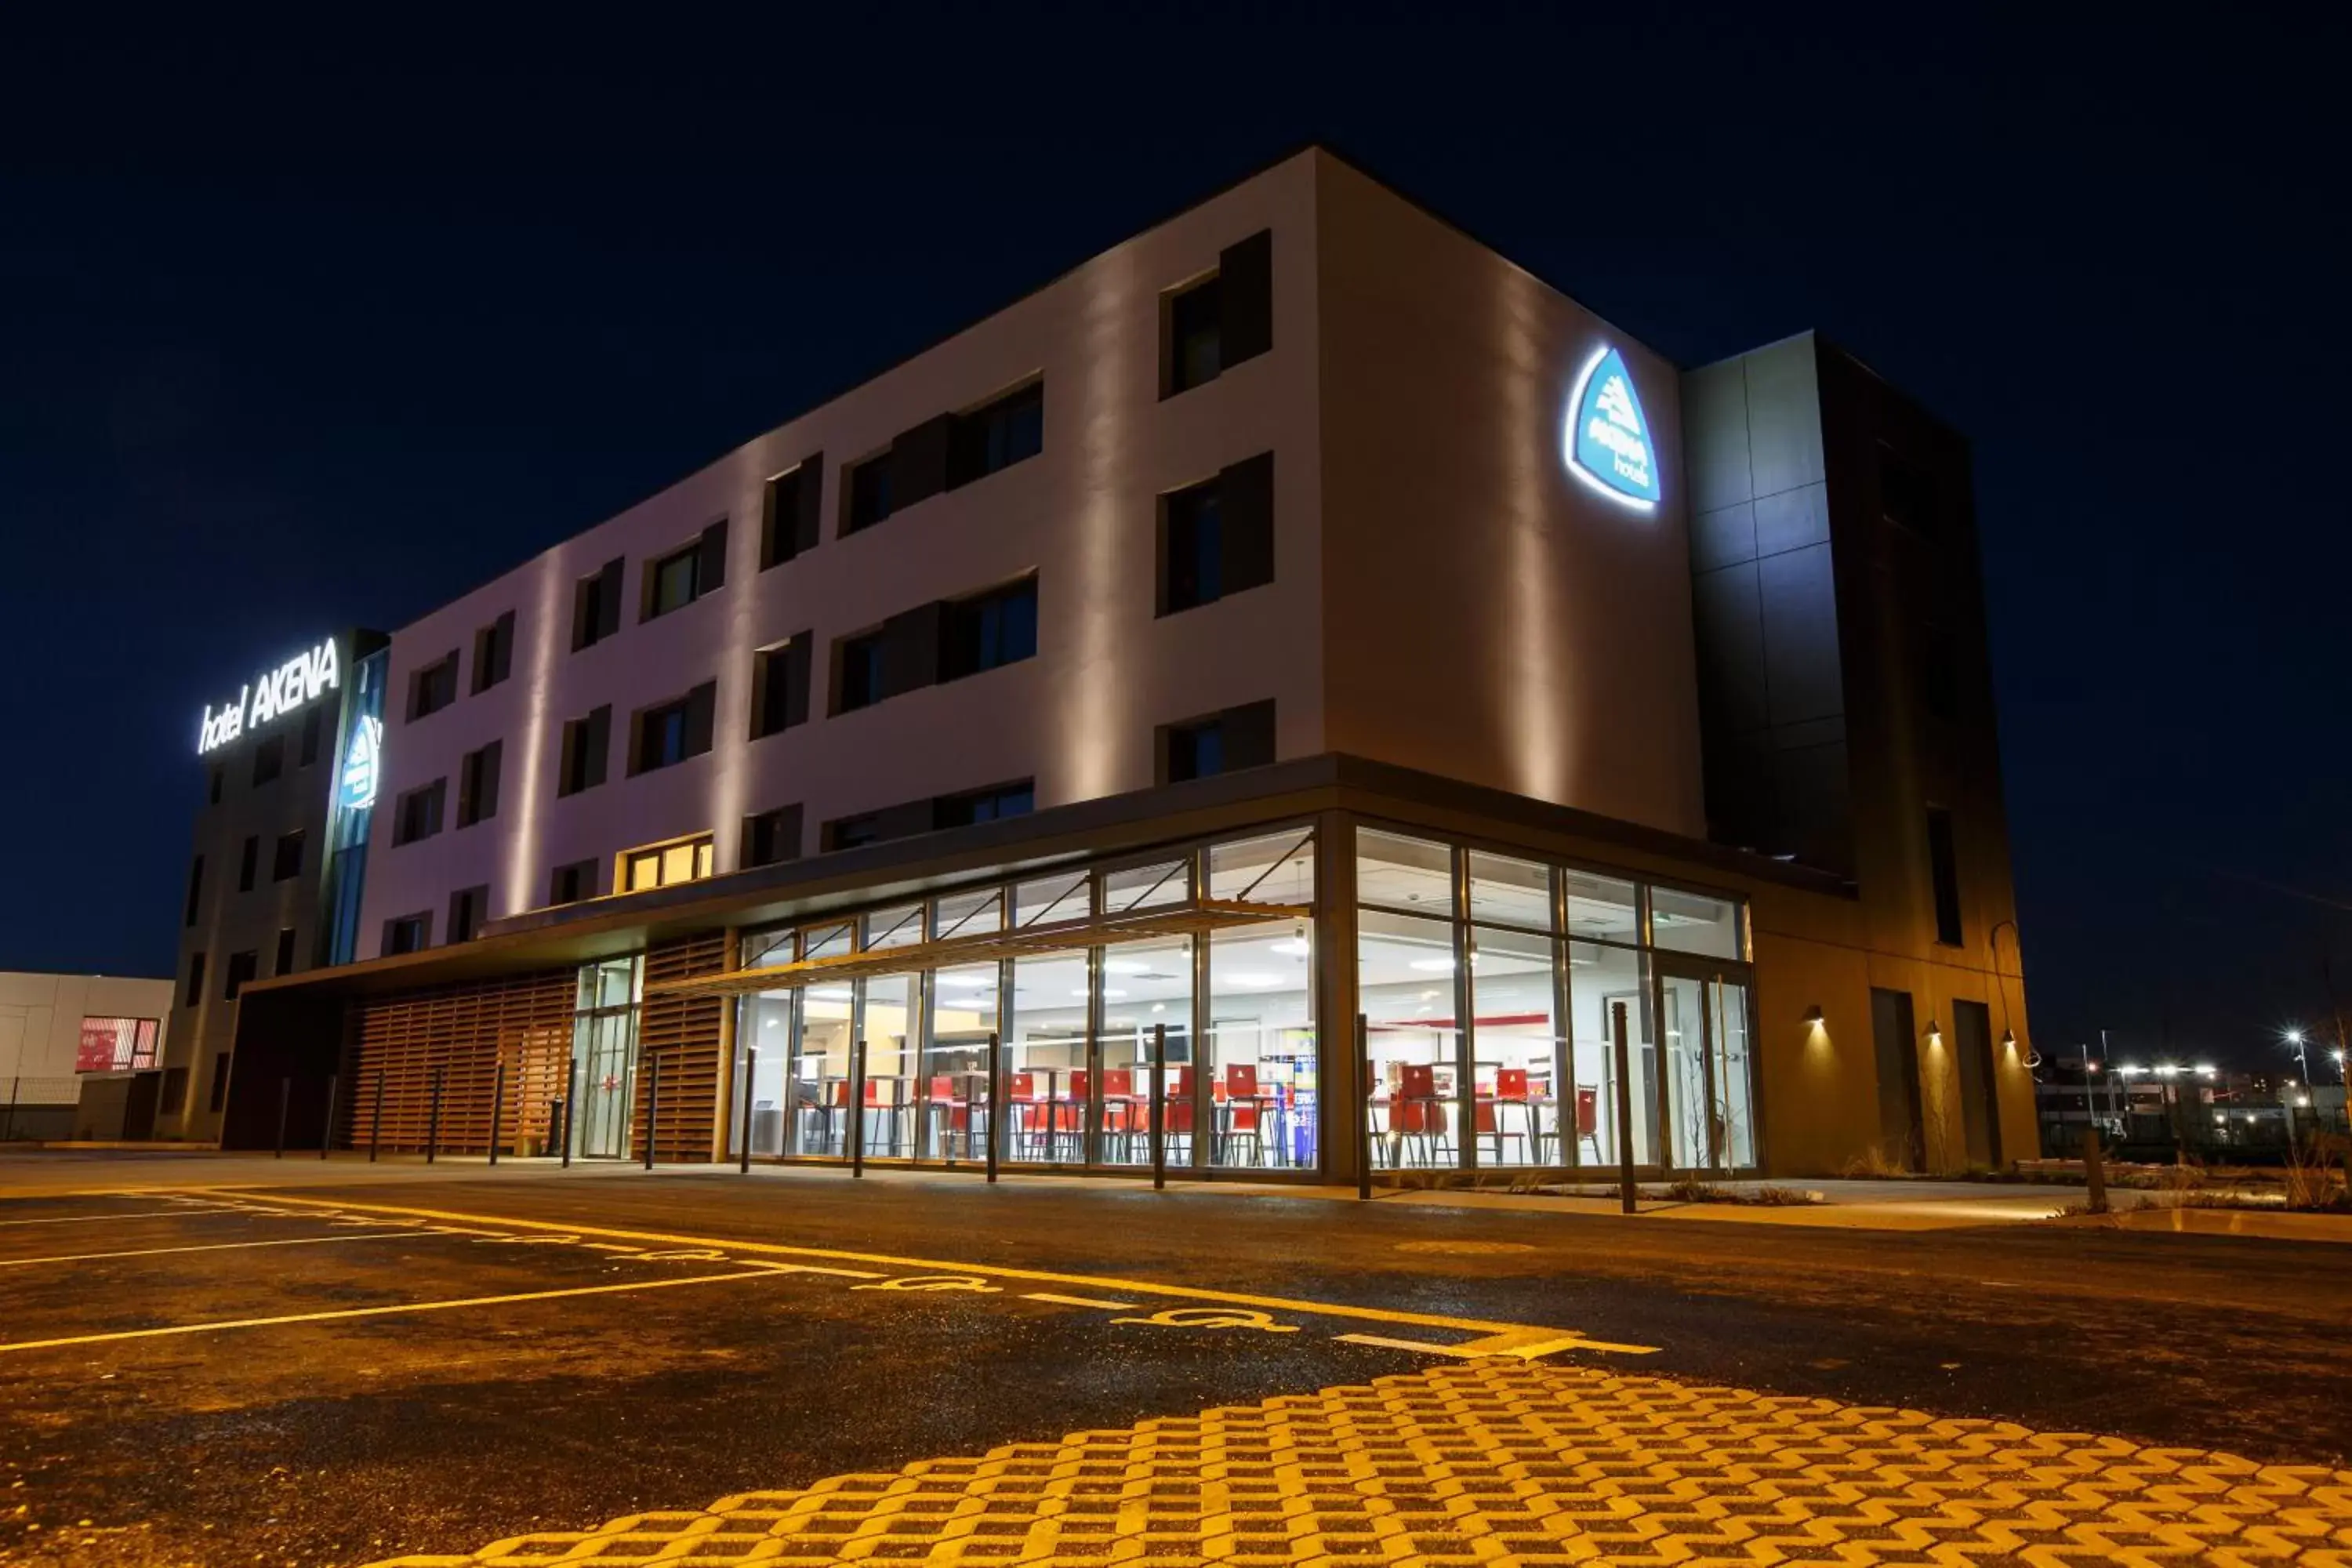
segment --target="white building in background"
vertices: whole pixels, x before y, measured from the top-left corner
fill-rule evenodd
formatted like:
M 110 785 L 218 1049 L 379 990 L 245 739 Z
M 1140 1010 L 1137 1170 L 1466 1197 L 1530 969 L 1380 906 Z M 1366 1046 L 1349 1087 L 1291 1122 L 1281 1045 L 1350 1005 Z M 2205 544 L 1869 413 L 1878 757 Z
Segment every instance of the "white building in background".
M 60 1138 L 72 1135 L 82 1085 L 95 1074 L 121 1077 L 127 1085 L 133 1071 L 154 1068 L 173 990 L 171 979 L 0 972 L 0 1140 Z

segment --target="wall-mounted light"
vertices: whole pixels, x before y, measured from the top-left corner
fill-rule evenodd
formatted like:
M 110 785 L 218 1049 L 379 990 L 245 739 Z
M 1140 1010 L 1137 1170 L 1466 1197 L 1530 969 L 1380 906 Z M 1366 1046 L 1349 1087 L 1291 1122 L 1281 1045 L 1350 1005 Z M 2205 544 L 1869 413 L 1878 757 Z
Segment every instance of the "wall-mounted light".
M 1930 1042 L 1941 1046 L 1942 1033 L 1938 1021 L 1931 1017 L 1927 1024 L 1925 1033 Z
M 2000 1044 L 2004 1049 L 2013 1050 L 2017 1043 L 2016 1038 L 2012 1030 L 2005 1028 L 2000 1038 Z
M 1803 1016 L 1803 1022 L 1816 1028 L 1822 1026 L 1825 1022 L 1823 1009 L 1817 1004 L 1809 1007 Z

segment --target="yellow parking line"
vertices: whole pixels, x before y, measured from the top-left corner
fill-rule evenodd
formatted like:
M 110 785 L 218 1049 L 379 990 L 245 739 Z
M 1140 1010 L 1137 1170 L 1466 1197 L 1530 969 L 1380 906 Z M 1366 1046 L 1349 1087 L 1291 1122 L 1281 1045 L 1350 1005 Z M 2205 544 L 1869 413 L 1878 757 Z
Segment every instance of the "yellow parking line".
M 1131 1310 L 1135 1303 L 1107 1300 L 1048 1292 L 1024 1292 L 1024 1299 L 1061 1305 L 1106 1310 Z
M 261 1318 L 220 1321 L 30 1341 L 0 1343 L 0 1353 L 229 1330 L 422 1312 L 741 1280 L 777 1278 L 772 1270 L 748 1268 L 730 1273 L 516 1293 L 495 1296 L 329 1310 Z
M 457 1224 L 487 1225 L 680 1246 L 719 1247 L 736 1253 L 765 1253 L 940 1273 L 962 1273 L 1182 1300 L 1209 1301 L 1279 1312 L 1468 1332 L 1482 1336 L 1510 1336 L 1516 1344 L 1525 1335 L 1537 1334 L 1572 1341 L 1583 1347 L 1630 1354 L 1654 1353 L 1657 1347 L 1587 1342 L 1572 1330 L 1385 1309 L 1312 1301 L 1118 1278 L 776 1244 L 570 1224 L 273 1194 L 268 1201 L 351 1212 L 403 1215 Z
M 280 1247 L 411 1237 L 414 1233 L 405 1230 L 331 1236 L 121 1250 L 76 1255 L 56 1255 L 26 1258 L 0 1259 L 0 1268 L 22 1267 L 46 1263 L 61 1263 L 223 1250 Z
M 212 1212 L 235 1212 L 226 1210 L 214 1211 L 177 1209 L 170 1211 L 152 1211 L 131 1214 L 105 1214 L 0 1220 L 0 1226 L 16 1226 L 73 1223 L 110 1223 L 154 1217 L 188 1217 L 193 1215 Z

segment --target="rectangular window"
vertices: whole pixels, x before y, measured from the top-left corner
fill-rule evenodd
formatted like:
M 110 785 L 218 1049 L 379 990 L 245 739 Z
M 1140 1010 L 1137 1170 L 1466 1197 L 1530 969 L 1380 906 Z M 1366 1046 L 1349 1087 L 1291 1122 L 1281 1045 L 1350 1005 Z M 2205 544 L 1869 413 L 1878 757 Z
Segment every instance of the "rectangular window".
M 1033 575 L 1015 584 L 948 605 L 941 634 L 940 679 L 950 680 L 1032 658 L 1036 652 L 1037 623 L 1036 578 Z
M 1927 828 L 1937 942 L 1942 945 L 1959 946 L 1964 942 L 1954 826 L 1950 810 L 1932 807 L 1927 811 Z
M 551 877 L 550 904 L 555 906 L 566 905 L 597 897 L 598 862 L 592 858 L 574 862 L 554 868 Z
M 744 868 L 780 863 L 801 858 L 803 807 L 795 804 L 745 817 L 741 851 L 741 864 Z
M 1269 452 L 1226 468 L 1215 479 L 1162 496 L 1160 521 L 1159 614 L 1165 616 L 1197 607 L 1271 582 L 1274 576 L 1272 499 L 1273 458 Z
M 1216 272 L 1162 296 L 1161 395 L 1172 396 L 1217 378 L 1224 370 L 1267 352 L 1272 345 L 1271 231 L 1263 229 L 1221 252 Z
M 979 790 L 908 802 L 878 811 L 838 818 L 824 825 L 821 846 L 829 851 L 899 839 L 935 830 L 1026 815 L 1034 809 L 1034 795 L 1033 781 L 1024 780 Z
M 196 855 L 192 861 L 184 917 L 184 927 L 193 928 L 197 922 L 200 907 L 205 861 L 203 855 Z
M 634 893 L 708 878 L 713 873 L 713 837 L 705 835 L 625 852 L 620 858 L 620 891 Z
M 323 710 L 314 705 L 305 715 L 300 733 L 298 766 L 307 768 L 317 762 L 321 736 Z
M 851 467 L 845 475 L 844 534 L 853 533 L 879 523 L 891 514 L 890 454 L 887 451 Z
M 184 1103 L 186 1093 L 187 1069 L 184 1067 L 172 1067 L 164 1070 L 159 1091 L 157 1108 L 159 1113 L 171 1114 L 180 1112 Z
M 156 1067 L 155 1053 L 160 1020 L 151 1018 L 83 1016 L 79 1025 L 74 1065 L 75 1073 L 145 1070 Z
M 278 836 L 276 840 L 273 852 L 272 880 L 278 883 L 300 876 L 304 858 L 305 832 L 299 829 Z
M 649 620 L 685 606 L 723 585 L 728 521 L 722 518 L 708 526 L 697 541 L 650 563 L 645 574 L 641 620 Z
M 223 1052 L 215 1054 L 210 1082 L 207 1109 L 210 1113 L 219 1113 L 224 1110 L 230 1074 L 231 1053 Z M 184 1074 L 184 1069 L 173 1069 Z
M 611 709 L 605 704 L 583 718 L 565 722 L 558 781 L 558 796 L 571 795 L 603 784 L 606 780 Z
M 205 971 L 205 955 L 201 950 L 191 954 L 182 1005 L 192 1007 L 197 1005 L 202 999 Z
M 447 707 L 457 699 L 459 656 L 457 649 L 452 649 L 433 664 L 412 672 L 405 718 L 412 722 Z
M 983 478 L 1042 452 L 1044 392 L 1041 381 L 1033 383 L 966 415 L 956 416 L 950 433 L 947 483 L 950 489 Z
M 619 629 L 625 558 L 617 558 L 605 563 L 597 573 L 575 583 L 572 644 L 575 653 L 614 636 Z
M 493 741 L 484 747 L 465 754 L 460 763 L 457 826 L 461 829 L 495 816 L 498 809 L 503 741 Z
M 252 783 L 257 787 L 276 780 L 282 773 L 284 755 L 284 738 L 281 734 L 272 736 L 257 744 L 254 752 Z
M 474 638 L 472 693 L 478 694 L 510 678 L 517 614 L 510 609 L 501 613 L 492 624 L 478 629 Z
M 793 468 L 766 481 L 763 501 L 761 567 L 761 571 L 793 559 L 818 545 L 823 463 L 821 454 L 810 457 Z
M 387 956 L 420 952 L 430 944 L 430 912 L 419 912 L 388 920 L 385 924 L 382 952 Z
M 393 845 L 396 847 L 436 836 L 442 829 L 446 782 L 446 777 L 401 795 L 396 801 Z
M 294 973 L 296 963 L 297 927 L 285 927 L 278 930 L 274 958 L 273 975 L 284 975 Z
M 238 889 L 240 892 L 251 891 L 255 888 L 257 873 L 259 841 L 258 836 L 249 836 L 244 841 L 241 850 Z
M 457 890 L 451 895 L 446 939 L 450 943 L 465 942 L 477 935 L 487 916 L 489 890 L 486 884 Z
M 756 740 L 805 722 L 808 718 L 814 632 L 802 632 L 782 644 L 757 652 L 754 665 L 751 738 Z
M 985 790 L 940 797 L 934 802 L 933 826 L 940 828 L 954 827 L 1031 814 L 1034 809 L 1034 784 L 1024 780 L 1016 784 L 996 786 Z
M 245 985 L 257 978 L 258 972 L 258 951 L 246 951 L 231 954 L 224 974 L 223 1000 L 235 1001 Z
M 1922 706 L 1931 717 L 1948 721 L 1958 719 L 1959 705 L 1958 655 L 1955 635 L 1948 628 L 1928 623 L 1919 628 L 1919 685 Z
M 874 704 L 887 694 L 884 674 L 885 633 L 877 631 L 843 639 L 838 645 L 839 670 L 837 712 L 848 712 Z
M 224 780 L 224 768 L 215 764 L 210 771 L 208 787 L 208 805 L 217 805 L 222 798 Z
M 1272 763 L 1275 759 L 1275 704 L 1270 699 L 1189 721 L 1161 727 L 1159 748 L 1160 783 L 1177 783 Z
M 716 685 L 714 681 L 702 683 L 681 699 L 640 710 L 634 718 L 635 733 L 631 750 L 633 775 L 673 765 L 711 750 Z

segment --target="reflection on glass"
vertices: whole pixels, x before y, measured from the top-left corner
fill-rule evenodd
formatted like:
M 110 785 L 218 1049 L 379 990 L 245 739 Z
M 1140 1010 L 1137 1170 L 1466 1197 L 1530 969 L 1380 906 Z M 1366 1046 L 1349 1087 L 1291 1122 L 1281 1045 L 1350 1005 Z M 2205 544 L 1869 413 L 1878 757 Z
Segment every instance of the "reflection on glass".
M 923 1067 L 923 1157 L 948 1162 L 985 1160 L 988 1128 L 988 1037 L 997 1026 L 997 995 L 1001 966 L 991 963 L 940 970 L 933 975 L 929 1038 Z
M 934 921 L 934 936 L 941 940 L 983 935 L 1001 931 L 1003 924 L 1003 895 L 1001 889 L 991 888 L 971 892 L 943 897 L 938 900 Z
M 1099 1054 L 1101 1071 L 1097 1142 L 1097 1159 L 1105 1164 L 1147 1164 L 1150 1162 L 1150 1113 L 1153 1029 L 1166 1029 L 1168 1163 L 1189 1163 L 1192 1143 L 1191 1020 L 1192 944 L 1189 937 L 1116 945 L 1106 949 L 1101 965 L 1103 1006 Z
M 751 1154 L 761 1157 L 785 1154 L 786 1093 L 790 1077 L 790 1058 L 794 992 L 780 991 L 744 996 L 738 1004 L 737 1028 L 738 1054 L 730 1105 L 729 1153 L 740 1154 L 748 1124 Z M 748 1068 L 751 1080 L 749 1116 L 745 1118 L 744 1079 Z
M 1551 939 L 1527 933 L 1476 927 L 1472 964 L 1475 1027 L 1473 1127 L 1481 1165 L 1507 1166 L 1557 1163 L 1564 1160 L 1559 1142 L 1556 1057 L 1561 1037 L 1555 1021 Z
M 1003 1160 L 1031 1163 L 1076 1163 L 1085 1158 L 1082 1137 L 1089 987 L 1087 957 L 1082 951 L 1022 958 L 1013 963 L 1014 988 L 1003 1047 L 1005 1118 Z
M 1653 945 L 1659 948 L 1730 959 L 1741 958 L 1740 906 L 1735 902 L 1655 885 L 1651 889 Z
M 875 911 L 865 918 L 866 937 L 860 951 L 869 951 L 912 944 L 922 941 L 924 932 L 924 906 L 917 904 Z
M 1548 932 L 1552 927 L 1550 870 L 1544 865 L 1475 850 L 1469 853 L 1470 891 L 1470 917 L 1473 921 L 1503 924 Z
M 1181 902 L 1191 897 L 1190 858 L 1179 858 L 1144 866 L 1122 868 L 1105 873 L 1103 879 L 1103 911 L 1108 915 Z
M 1664 1046 L 1669 1127 L 1672 1136 L 1669 1156 L 1671 1164 L 1686 1170 L 1715 1167 L 1713 1124 L 1714 1103 L 1708 1076 L 1707 1006 L 1703 981 L 1678 975 L 1664 975 L 1659 984 L 1659 1031 Z
M 1062 873 L 1019 884 L 1015 889 L 1015 927 L 1029 928 L 1084 919 L 1090 913 L 1090 879 L 1085 871 Z
M 572 1082 L 574 1156 L 584 1159 L 629 1157 L 636 1078 L 636 1004 L 641 994 L 642 970 L 636 957 L 591 963 L 580 969 L 575 995 Z
M 914 1025 L 918 981 L 912 973 L 870 977 L 859 983 L 863 992 L 860 1031 L 866 1045 L 863 1118 L 864 1149 L 867 1157 L 905 1158 L 913 1153 L 918 1097 L 915 1075 Z M 912 926 L 920 932 L 919 910 Z
M 1715 1055 L 1715 1083 L 1723 1167 L 1728 1169 L 1751 1170 L 1758 1163 L 1753 1110 L 1753 1090 L 1748 1020 L 1749 989 L 1745 984 L 1717 979 L 1709 984 L 1710 1022 Z
M 1455 963 L 1451 923 L 1367 910 L 1360 913 L 1360 1005 L 1365 1016 L 1372 1089 L 1370 1114 L 1376 1162 L 1390 1167 L 1449 1168 L 1459 1164 L 1457 1056 L 1459 1037 L 1454 1005 Z
M 793 1152 L 798 1155 L 844 1157 L 846 1152 L 850 1046 L 855 994 L 850 981 L 814 984 L 802 990 L 790 1091 L 793 1103 L 794 1131 Z
M 1272 835 L 1217 845 L 1210 848 L 1207 896 L 1215 900 L 1302 905 L 1311 904 L 1314 898 L 1314 836 L 1311 829 L 1293 829 Z
M 1631 1089 L 1633 1163 L 1654 1164 L 1654 1132 L 1658 1123 L 1657 1065 L 1649 1030 L 1650 1006 L 1643 989 L 1644 958 L 1636 951 L 1570 942 L 1570 991 L 1572 1022 L 1572 1109 L 1564 1111 L 1575 1151 L 1574 1163 L 1586 1165 L 1616 1165 L 1620 1159 L 1617 1129 L 1616 1069 L 1612 1031 L 1614 1008 L 1622 1004 L 1625 1011 Z
M 1563 873 L 1567 898 L 1568 934 L 1583 939 L 1634 944 L 1640 941 L 1638 913 L 1633 883 L 1570 868 Z
M 1362 903 L 1414 910 L 1444 920 L 1453 918 L 1452 853 L 1447 845 L 1361 828 L 1357 833 L 1358 897 Z
M 1210 1163 L 1220 1167 L 1310 1169 L 1317 1165 L 1319 1099 L 1317 1037 L 1312 1016 L 1312 929 L 1306 921 L 1287 921 L 1218 931 L 1212 939 L 1207 1047 L 1202 1066 L 1209 1083 Z

